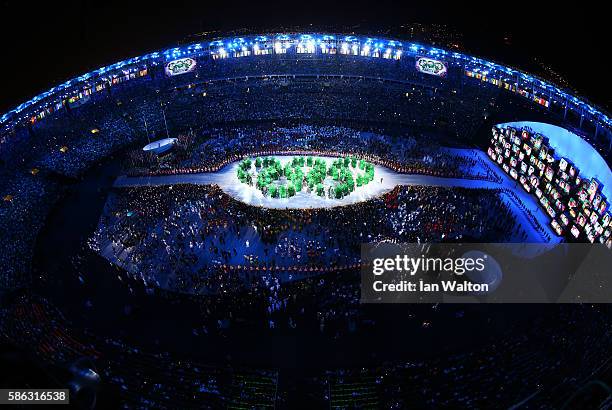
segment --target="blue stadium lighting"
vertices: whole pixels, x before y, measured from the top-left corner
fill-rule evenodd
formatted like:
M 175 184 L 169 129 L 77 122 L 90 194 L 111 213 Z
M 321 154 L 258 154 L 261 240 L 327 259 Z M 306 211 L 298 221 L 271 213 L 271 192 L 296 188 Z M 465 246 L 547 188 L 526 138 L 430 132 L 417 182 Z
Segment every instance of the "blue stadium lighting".
M 76 95 L 87 88 L 95 88 L 98 84 L 107 83 L 118 75 L 124 75 L 123 70 L 137 70 L 149 68 L 183 57 L 199 58 L 207 55 L 225 58 L 275 53 L 284 54 L 296 44 L 294 52 L 305 53 L 328 53 L 338 49 L 340 54 L 360 56 L 367 58 L 391 58 L 400 59 L 413 58 L 420 55 L 429 55 L 446 59 L 447 64 L 460 67 L 476 73 L 484 71 L 493 78 L 502 79 L 516 88 L 527 89 L 530 96 L 545 96 L 549 102 L 562 102 L 564 108 L 575 112 L 578 116 L 585 115 L 599 128 L 611 129 L 612 125 L 610 117 L 596 107 L 564 90 L 541 79 L 503 65 L 464 54 L 402 41 L 394 39 L 376 39 L 351 35 L 338 36 L 334 34 L 299 33 L 295 34 L 280 33 L 271 35 L 261 35 L 242 38 L 214 40 L 207 43 L 195 43 L 181 47 L 177 47 L 132 58 L 87 73 L 54 87 L 5 113 L 0 118 L 0 124 L 7 130 L 16 124 L 36 116 L 46 107 L 55 106 L 63 99 Z

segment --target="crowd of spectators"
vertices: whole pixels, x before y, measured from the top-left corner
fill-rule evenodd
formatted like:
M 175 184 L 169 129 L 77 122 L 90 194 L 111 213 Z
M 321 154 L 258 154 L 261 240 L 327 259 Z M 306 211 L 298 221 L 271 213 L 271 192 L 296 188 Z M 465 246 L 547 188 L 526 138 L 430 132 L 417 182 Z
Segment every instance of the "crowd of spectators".
M 448 357 L 437 357 L 430 360 L 415 360 L 400 364 L 383 365 L 375 369 L 338 369 L 328 372 L 325 382 L 329 387 L 331 408 L 374 407 L 397 409 L 410 407 L 412 403 L 419 403 L 419 408 L 477 408 L 525 406 L 531 408 L 597 408 L 595 403 L 585 407 L 572 394 L 593 377 L 592 367 L 610 366 L 609 359 L 602 362 L 592 344 L 597 338 L 594 333 L 583 334 L 580 338 L 575 332 L 589 313 L 600 312 L 597 306 L 575 306 L 575 309 L 562 309 L 562 317 L 567 326 L 551 331 L 545 319 L 537 319 L 530 331 L 512 334 L 496 340 L 479 350 L 464 352 Z M 598 327 L 599 337 L 610 338 L 610 329 L 605 330 L 607 319 L 600 317 L 588 325 L 591 331 Z
M 31 278 L 30 273 L 34 247 L 38 232 L 42 227 L 53 204 L 59 197 L 62 189 L 59 184 L 44 179 L 37 175 L 23 172 L 12 174 L 10 178 L 2 179 L 0 185 L 3 195 L 0 199 L 0 250 L 0 264 L 1 268 L 0 279 L 0 288 L 17 288 L 28 284 Z
M 45 214 L 63 191 L 63 180 L 55 177 L 78 178 L 93 165 L 135 143 L 134 153 L 144 142 L 168 135 L 178 135 L 183 154 L 176 163 L 148 159 L 144 172 L 168 172 L 202 170 L 203 163 L 218 167 L 242 152 L 292 150 L 346 151 L 350 143 L 353 151 L 402 171 L 484 178 L 491 178 L 492 174 L 481 167 L 473 167 L 475 160 L 439 150 L 439 139 L 431 137 L 433 132 L 443 136 L 451 127 L 482 121 L 476 113 L 487 104 L 482 100 L 469 108 L 471 121 L 465 121 L 466 114 L 455 114 L 445 99 L 454 95 L 440 94 L 433 89 L 360 79 L 335 77 L 327 79 L 263 78 L 254 80 L 205 82 L 190 88 L 173 87 L 171 83 L 150 79 L 147 84 L 130 83 L 114 87 L 112 91 L 94 94 L 78 105 L 71 105 L 26 128 L 18 129 L 4 138 L 0 148 L 2 183 L 1 223 L 8 233 L 2 240 L 7 242 L 5 257 L 9 273 L 2 278 L 3 284 L 15 283 L 15 275 L 29 276 L 28 262 L 35 236 L 42 225 Z M 291 127 L 275 126 L 220 126 L 226 123 L 253 121 L 271 122 L 283 119 L 362 123 L 397 123 L 414 130 L 413 134 L 391 137 L 376 131 L 355 131 L 343 126 L 319 126 L 299 125 Z M 132 172 L 143 172 L 142 164 L 129 155 L 127 163 Z M 390 111 L 389 95 L 381 92 L 381 87 L 390 87 L 398 104 Z M 37 215 L 31 225 L 11 223 L 14 220 L 29 220 Z M 456 120 L 440 120 L 441 116 L 457 116 Z M 453 104 L 467 109 L 458 99 Z M 455 129 L 453 135 L 468 131 Z
M 465 143 L 482 122 L 483 114 L 498 93 L 467 88 L 464 93 L 457 93 L 458 84 L 415 75 L 407 78 L 394 62 L 381 62 L 374 67 L 358 59 L 347 59 L 313 60 L 257 59 L 219 63 L 212 61 L 198 68 L 198 82 L 185 82 L 185 78 L 166 78 L 158 73 L 95 93 L 74 103 L 66 102 L 65 107 L 32 124 L 26 124 L 3 133 L 0 139 L 0 169 L 1 181 L 0 225 L 8 232 L 2 239 L 6 244 L 7 275 L 2 275 L 2 284 L 15 283 L 15 275 L 29 276 L 28 261 L 33 241 L 51 204 L 63 191 L 64 178 L 79 178 L 93 165 L 129 146 L 134 146 L 136 151 L 146 142 L 167 136 L 179 136 L 185 155 L 179 163 L 169 165 L 172 170 L 202 169 L 203 163 L 218 166 L 234 158 L 237 152 L 246 152 L 255 147 L 248 139 L 259 142 L 259 150 L 299 149 L 342 150 L 346 148 L 341 141 L 351 141 L 358 151 L 410 172 L 444 172 L 449 175 L 469 174 L 470 162 L 436 150 L 440 143 L 431 144 L 433 134 L 456 138 L 458 143 Z M 387 136 L 374 132 L 363 143 L 358 140 L 367 133 L 351 131 L 345 127 L 277 127 L 248 130 L 248 126 L 231 125 L 226 129 L 226 124 L 288 121 L 360 124 L 370 129 L 373 124 L 399 124 L 411 132 L 401 134 L 392 141 Z M 132 172 L 167 172 L 164 160 L 131 168 Z M 223 145 L 228 142 L 239 151 L 229 152 Z M 15 221 L 30 221 L 33 225 L 15 224 Z M 137 161 L 128 161 L 129 165 L 143 165 Z M 327 138 L 329 144 L 317 141 Z
M 152 285 L 193 293 L 208 293 L 235 286 L 235 275 L 226 275 L 231 271 L 237 274 L 272 272 L 279 275 L 282 281 L 289 281 L 316 272 L 354 267 L 360 263 L 360 244 L 381 241 L 408 242 L 434 242 L 454 240 L 511 241 L 524 238 L 524 232 L 510 209 L 495 190 L 414 186 L 403 186 L 370 201 L 339 207 L 308 210 L 295 209 L 289 210 L 254 207 L 233 199 L 216 186 L 177 185 L 170 187 L 143 187 L 119 189 L 108 203 L 91 243 L 93 249 Z
M 452 150 L 442 147 L 432 138 L 428 138 L 422 134 L 416 137 L 407 136 L 393 137 L 384 134 L 338 126 L 316 126 L 303 124 L 289 127 L 274 126 L 228 127 L 208 129 L 205 141 L 198 145 L 193 133 L 181 136 L 176 144 L 172 153 L 161 159 L 139 151 L 132 151 L 126 172 L 131 175 L 161 175 L 217 171 L 227 164 L 248 156 L 262 156 L 278 154 L 300 154 L 330 156 L 354 155 L 403 173 L 425 174 L 448 177 L 467 178 L 486 180 L 496 180 L 496 173 L 481 165 L 470 150 Z
M 354 367 L 331 367 L 314 368 L 294 381 L 308 391 L 307 397 L 299 397 L 302 404 L 336 409 L 355 408 L 380 408 L 401 409 L 418 402 L 420 408 L 489 407 L 493 401 L 496 406 L 510 407 L 519 403 L 536 408 L 553 408 L 579 406 L 575 392 L 610 368 L 609 358 L 606 354 L 610 346 L 610 334 L 605 307 L 594 305 L 559 306 L 546 318 L 536 318 L 531 330 L 517 331 L 512 328 L 507 329 L 504 336 L 476 348 L 458 352 L 440 352 L 435 355 Z M 44 363 L 66 368 L 85 357 L 104 382 L 103 394 L 115 394 L 129 408 L 224 407 L 265 408 L 295 406 L 294 386 L 280 379 L 291 377 L 286 370 L 259 366 L 227 366 L 205 364 L 196 359 L 179 358 L 177 354 L 164 351 L 154 353 L 134 347 L 121 338 L 96 335 L 75 327 L 47 299 L 25 294 L 9 307 L 0 309 L 0 336 L 21 346 L 34 346 L 35 358 Z M 462 321 L 466 318 L 432 306 L 431 322 L 424 322 L 421 332 L 426 333 L 449 320 Z
M 195 172 L 217 168 L 241 155 L 292 151 L 355 153 L 403 172 L 486 179 L 495 178 L 479 161 L 440 148 L 449 139 L 466 146 L 495 103 L 499 88 L 464 87 L 458 78 L 447 80 L 397 70 L 398 63 L 390 61 L 375 65 L 351 58 L 321 61 L 307 58 L 298 61 L 263 59 L 246 64 L 237 60 L 224 63 L 211 61 L 198 68 L 199 81 L 153 76 L 116 86 L 2 137 L 0 147 L 0 289 L 11 289 L 28 286 L 34 243 L 54 203 L 66 189 L 65 181 L 79 178 L 94 164 L 132 145 L 136 153 L 146 141 L 169 136 L 180 136 L 176 153 L 159 160 L 128 153 L 127 167 L 133 173 Z M 526 234 L 497 190 L 451 188 L 401 187 L 370 201 L 332 209 L 304 210 L 278 210 L 254 207 L 238 202 L 212 186 L 175 186 L 171 189 L 150 187 L 122 189 L 112 193 L 89 247 L 124 269 L 132 279 L 171 291 L 163 294 L 180 302 L 187 292 L 200 298 L 202 318 L 193 335 L 222 335 L 246 317 L 256 331 L 291 331 L 315 323 L 318 333 L 337 339 L 364 325 L 365 319 L 358 297 L 359 244 L 366 242 L 515 241 L 524 240 Z M 520 399 L 554 386 L 576 386 L 581 376 L 561 364 L 571 356 L 588 370 L 601 363 L 600 354 L 609 351 L 609 322 L 592 306 L 579 306 L 533 327 L 541 336 L 537 341 L 516 335 L 484 349 L 411 363 L 396 363 L 368 369 L 335 369 L 308 380 L 321 405 L 336 408 L 367 406 L 401 409 L 416 401 L 435 407 L 460 405 L 481 407 L 492 401 L 508 407 Z M 30 294 L 0 308 L 0 335 L 16 346 L 27 346 L 44 363 L 65 364 L 84 356 L 94 359 L 105 382 L 116 389 L 129 408 L 188 407 L 205 403 L 214 406 L 272 407 L 286 400 L 286 393 L 278 392 L 279 372 L 273 369 L 240 370 L 209 366 L 162 352 L 148 353 L 120 338 L 101 336 L 74 328 L 50 300 Z M 392 137 L 380 130 L 390 123 L 407 130 Z M 298 126 L 273 125 L 282 121 L 298 122 Z M 453 389 L 433 388 L 453 384 Z M 423 321 L 423 330 L 433 325 Z

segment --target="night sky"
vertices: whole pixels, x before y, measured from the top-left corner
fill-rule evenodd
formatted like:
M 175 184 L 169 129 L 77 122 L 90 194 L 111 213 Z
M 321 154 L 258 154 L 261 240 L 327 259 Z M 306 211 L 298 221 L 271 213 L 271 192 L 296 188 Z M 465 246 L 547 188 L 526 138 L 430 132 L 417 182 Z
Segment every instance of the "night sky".
M 480 1 L 428 2 L 428 6 L 415 5 L 414 1 L 392 2 L 385 1 L 321 2 L 266 2 L 204 1 L 192 2 L 170 1 L 163 6 L 151 1 L 72 1 L 35 3 L 26 1 L 0 0 L 0 29 L 3 49 L 0 72 L 0 113 L 61 82 L 88 71 L 127 58 L 175 45 L 195 33 L 217 30 L 226 31 L 244 28 L 261 31 L 279 30 L 283 27 L 324 27 L 370 33 L 377 29 L 394 29 L 406 23 L 441 23 L 463 34 L 464 49 L 471 53 L 530 70 L 536 58 L 560 74 L 581 94 L 609 111 L 612 106 L 610 69 L 606 62 L 610 49 L 609 19 L 603 9 L 603 2 L 576 2 L 568 6 L 565 2 L 534 6 L 534 2 L 506 2 L 508 6 L 489 6 Z

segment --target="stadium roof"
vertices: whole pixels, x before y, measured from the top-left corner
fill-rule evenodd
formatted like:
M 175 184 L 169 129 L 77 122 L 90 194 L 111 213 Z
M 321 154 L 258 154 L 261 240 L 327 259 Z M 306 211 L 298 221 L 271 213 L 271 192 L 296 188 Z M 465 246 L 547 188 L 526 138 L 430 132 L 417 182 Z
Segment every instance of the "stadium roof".
M 98 83 L 108 83 L 110 78 L 127 73 L 131 70 L 164 64 L 170 61 L 186 57 L 201 58 L 221 51 L 231 58 L 233 50 L 250 50 L 263 45 L 269 47 L 271 53 L 284 52 L 293 47 L 306 46 L 306 52 L 318 53 L 326 44 L 339 48 L 350 47 L 361 50 L 380 49 L 389 50 L 399 59 L 406 55 L 425 56 L 442 60 L 449 64 L 462 66 L 483 76 L 494 77 L 526 87 L 530 87 L 534 94 L 538 93 L 551 99 L 552 103 L 556 103 L 576 112 L 579 117 L 591 119 L 597 130 L 604 128 L 609 132 L 612 128 L 612 120 L 609 115 L 583 98 L 579 98 L 570 92 L 537 77 L 516 69 L 474 56 L 430 46 L 394 39 L 327 33 L 276 33 L 270 34 L 218 39 L 207 42 L 199 42 L 155 52 L 135 57 L 89 72 L 58 85 L 7 112 L 0 117 L 0 124 L 5 130 L 37 114 L 37 110 L 42 110 L 87 89 L 91 89 Z M 366 55 L 362 58 L 373 58 Z M 355 53 L 358 57 L 363 53 Z

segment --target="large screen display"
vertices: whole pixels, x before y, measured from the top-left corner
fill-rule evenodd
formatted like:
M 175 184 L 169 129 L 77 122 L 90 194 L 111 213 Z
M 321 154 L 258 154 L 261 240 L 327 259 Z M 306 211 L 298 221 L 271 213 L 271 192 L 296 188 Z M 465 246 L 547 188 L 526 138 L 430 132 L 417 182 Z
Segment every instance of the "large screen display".
M 424 73 L 444 77 L 447 73 L 447 67 L 445 63 L 441 61 L 425 57 L 421 57 L 416 59 L 416 69 L 420 72 Z
M 196 66 L 196 61 L 191 58 L 183 58 L 171 61 L 166 65 L 165 70 L 166 75 L 173 76 L 183 74 L 190 72 L 194 70 Z

